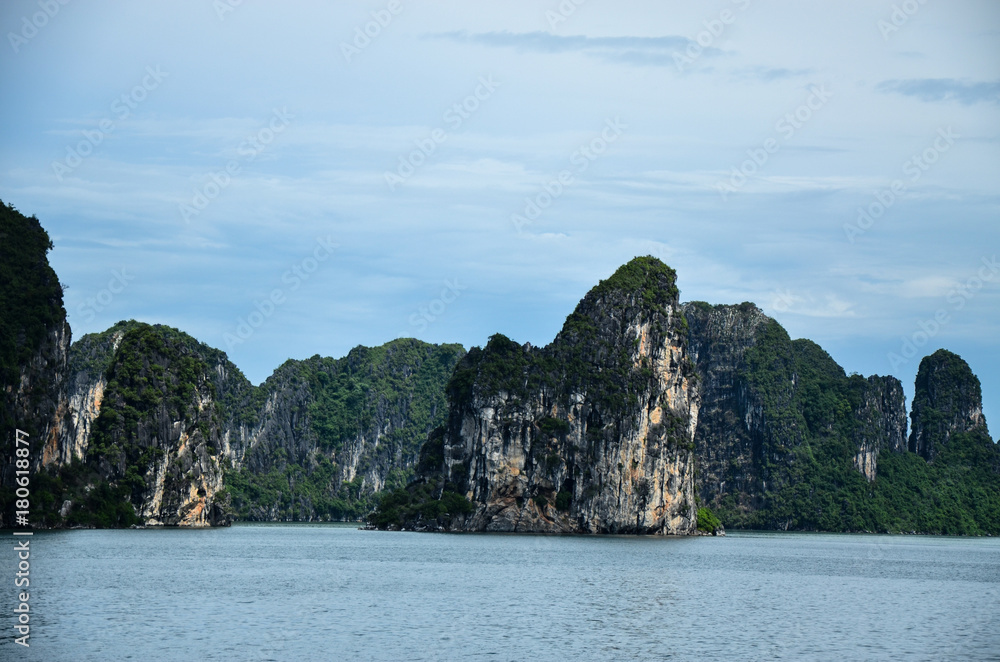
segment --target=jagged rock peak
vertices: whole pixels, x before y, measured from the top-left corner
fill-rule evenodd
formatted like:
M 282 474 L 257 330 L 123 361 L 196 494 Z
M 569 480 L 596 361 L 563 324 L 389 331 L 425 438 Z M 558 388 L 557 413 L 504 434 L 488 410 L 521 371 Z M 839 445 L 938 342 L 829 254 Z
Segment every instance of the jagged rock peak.
M 676 272 L 660 260 L 652 256 L 644 256 L 635 258 L 620 267 L 609 278 L 602 280 L 588 292 L 577 308 L 578 313 L 602 301 L 610 302 L 625 297 L 652 307 L 663 307 L 676 303 L 679 293 L 676 284 Z
M 679 307 L 675 272 L 654 257 L 637 257 L 593 288 L 577 306 L 554 341 L 542 349 L 521 345 L 497 333 L 483 349 L 473 348 L 457 367 L 449 384 L 449 424 L 425 443 L 418 479 L 408 496 L 400 494 L 397 508 L 385 508 L 375 521 L 380 525 L 460 530 L 684 534 L 695 528 L 693 440 L 699 403 L 693 365 L 687 355 L 687 326 Z
M 982 409 L 981 384 L 967 363 L 958 355 L 944 349 L 940 349 L 934 353 L 922 359 L 916 376 L 914 398 L 911 413 L 911 431 L 909 439 L 909 450 L 917 453 L 929 461 L 933 460 L 941 445 L 946 444 L 952 435 L 970 431 L 980 426 L 988 436 L 987 424 Z

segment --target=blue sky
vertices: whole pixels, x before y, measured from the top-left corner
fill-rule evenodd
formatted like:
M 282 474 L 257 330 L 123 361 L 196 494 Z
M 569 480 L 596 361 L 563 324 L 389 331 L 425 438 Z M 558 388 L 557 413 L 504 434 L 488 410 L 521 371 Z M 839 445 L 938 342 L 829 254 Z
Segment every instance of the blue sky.
M 721 303 L 756 302 L 797 337 L 813 338 L 849 371 L 899 376 L 910 396 L 919 358 L 943 346 L 964 356 L 983 382 L 987 419 L 1000 428 L 1000 227 L 1000 5 L 994 2 L 607 2 L 603 0 L 442 2 L 85 2 L 5 1 L 0 10 L 0 71 L 7 99 L 0 110 L 0 199 L 39 217 L 56 242 L 50 260 L 68 287 L 66 305 L 75 338 L 130 318 L 173 325 L 222 350 L 256 383 L 289 357 L 340 356 L 357 344 L 375 345 L 403 336 L 475 346 L 499 331 L 523 343 L 546 344 L 587 289 L 636 255 L 654 254 L 678 270 L 682 299 Z

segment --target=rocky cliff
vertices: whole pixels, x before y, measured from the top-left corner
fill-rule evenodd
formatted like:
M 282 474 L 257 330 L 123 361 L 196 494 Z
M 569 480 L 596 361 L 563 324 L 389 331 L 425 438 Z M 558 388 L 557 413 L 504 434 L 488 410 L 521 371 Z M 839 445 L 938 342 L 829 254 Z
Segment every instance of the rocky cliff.
M 698 419 L 699 398 L 694 370 L 687 351 L 687 328 L 679 306 L 674 272 L 654 258 L 636 258 L 589 292 L 569 317 L 554 342 L 543 348 L 519 345 L 498 334 L 482 349 L 474 348 L 458 365 L 449 385 L 449 422 L 425 446 L 418 479 L 410 488 L 411 497 L 400 491 L 395 509 L 385 507 L 376 519 L 381 526 L 483 531 L 686 534 L 695 529 L 693 438 Z
M 1000 535 L 1000 451 L 985 426 L 980 383 L 963 359 L 942 349 L 920 363 L 908 447 L 902 385 L 892 377 L 848 375 L 822 348 L 808 340 L 795 340 L 754 305 L 678 304 L 674 272 L 654 258 L 636 258 L 586 295 L 552 343 L 539 349 L 498 336 L 466 355 L 459 345 L 431 345 L 407 338 L 374 348 L 358 347 L 341 360 L 318 357 L 285 363 L 259 388 L 250 384 L 223 353 L 171 328 L 126 321 L 71 345 L 60 285 L 45 256 L 53 246 L 38 221 L 0 204 L 0 435 L 0 503 L 4 525 L 14 524 L 16 471 L 30 468 L 32 526 L 218 525 L 233 519 L 297 520 L 362 518 L 384 494 L 373 520 L 377 525 L 459 530 L 685 533 L 694 529 L 697 511 L 705 530 L 719 530 L 706 506 L 715 509 L 728 528 L 901 531 Z M 30 445 L 14 453 L 14 428 L 28 432 Z
M 909 440 L 909 450 L 931 462 L 953 435 L 968 432 L 978 428 L 986 429 L 986 422 L 982 410 L 982 398 L 980 382 L 966 362 L 957 355 L 941 348 L 933 354 L 922 359 L 916 377 L 914 399 L 911 412 L 912 428 Z
M 445 385 L 464 350 L 460 345 L 433 345 L 413 339 L 400 339 L 377 348 L 357 347 L 341 360 L 321 357 L 286 362 L 259 389 L 260 408 L 254 429 L 244 430 L 246 453 L 230 455 L 232 470 L 227 477 L 236 511 L 242 518 L 260 520 L 361 518 L 371 510 L 375 492 L 404 485 L 412 477 L 421 444 L 434 427 L 444 422 L 446 413 Z
M 223 353 L 169 327 L 121 321 L 104 333 L 87 335 L 72 346 L 66 383 L 66 414 L 46 453 L 46 465 L 56 478 L 47 486 L 53 503 L 44 520 L 48 525 L 225 525 L 234 517 L 262 520 L 358 518 L 371 510 L 371 495 L 385 487 L 405 484 L 417 459 L 419 445 L 432 427 L 444 421 L 444 385 L 464 350 L 458 345 L 434 346 L 414 340 L 398 340 L 379 348 L 355 348 L 345 359 L 320 358 L 286 362 L 261 387 L 253 387 Z
M 904 393 L 900 382 L 892 377 L 870 376 L 860 390 L 860 404 L 854 407 L 851 414 L 856 424 L 852 437 L 852 446 L 856 449 L 853 461 L 855 468 L 864 475 L 869 482 L 875 481 L 877 474 L 877 463 L 879 455 L 884 451 L 898 453 L 906 450 L 906 439 L 907 425 Z
M 17 470 L 38 470 L 46 456 L 58 442 L 58 433 L 68 409 L 63 387 L 67 376 L 68 351 L 71 339 L 62 298 L 62 286 L 47 260 L 47 252 L 53 248 L 50 238 L 35 217 L 26 217 L 11 206 L 0 202 L 0 391 L 4 395 L 0 411 L 0 528 L 13 526 Z M 15 454 L 15 429 L 28 433 L 27 457 Z
M 850 465 L 869 482 L 876 480 L 879 453 L 905 450 L 906 412 L 902 386 L 896 378 L 848 376 L 821 347 L 807 340 L 792 340 L 781 326 L 753 304 L 717 305 L 695 302 L 682 306 L 689 322 L 691 352 L 701 378 L 702 408 L 695 440 L 698 469 L 698 488 L 701 501 L 723 512 L 724 521 L 782 528 L 804 524 L 801 512 L 815 511 L 808 519 L 818 527 L 831 503 L 818 503 L 800 490 L 807 485 L 823 486 Z
M 228 524 L 231 519 L 227 495 L 223 490 L 223 456 L 233 450 L 225 446 L 231 407 L 248 399 L 252 386 L 221 353 L 171 328 L 130 322 L 86 339 L 75 350 L 71 399 L 82 408 L 71 412 L 71 423 L 63 438 L 62 458 L 82 458 L 85 466 L 75 485 L 68 485 L 62 500 L 61 515 L 71 523 L 124 524 L 131 520 L 148 525 L 214 526 Z M 116 496 L 129 502 L 136 517 L 121 518 L 113 503 Z M 94 489 L 98 484 L 105 485 L 107 493 L 95 504 Z M 109 509 L 116 511 L 109 523 L 98 514 Z M 91 520 L 97 510 L 97 522 Z

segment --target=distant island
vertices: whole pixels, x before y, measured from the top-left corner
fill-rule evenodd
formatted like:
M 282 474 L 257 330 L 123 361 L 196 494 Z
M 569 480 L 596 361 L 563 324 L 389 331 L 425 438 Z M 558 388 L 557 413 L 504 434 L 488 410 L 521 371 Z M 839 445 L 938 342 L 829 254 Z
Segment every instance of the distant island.
M 1000 450 L 985 425 L 980 382 L 962 358 L 942 348 L 921 360 L 909 414 L 901 385 L 894 377 L 848 375 L 821 347 L 808 340 L 795 340 L 754 304 L 680 303 L 674 271 L 654 257 L 637 257 L 595 286 L 573 311 L 552 343 L 539 349 L 495 334 L 483 348 L 400 339 L 375 348 L 357 347 L 341 359 L 286 360 L 261 386 L 253 386 L 224 353 L 170 327 L 127 320 L 72 343 L 59 280 L 46 258 L 53 244 L 38 220 L 0 202 L 0 383 L 5 395 L 0 415 L 0 499 L 3 527 L 16 526 L 18 460 L 30 466 L 31 527 L 225 526 L 234 521 L 367 521 L 376 528 L 408 530 L 666 534 L 721 533 L 723 528 L 1000 535 Z M 15 454 L 15 429 L 28 433 L 28 458 Z

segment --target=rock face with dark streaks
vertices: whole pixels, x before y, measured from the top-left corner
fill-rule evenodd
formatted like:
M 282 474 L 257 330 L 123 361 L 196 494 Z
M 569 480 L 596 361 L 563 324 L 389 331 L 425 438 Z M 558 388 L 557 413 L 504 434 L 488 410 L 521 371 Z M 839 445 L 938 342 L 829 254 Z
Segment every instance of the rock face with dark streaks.
M 543 349 L 520 345 L 496 334 L 483 349 L 475 348 L 459 363 L 449 386 L 448 424 L 426 444 L 418 484 L 431 487 L 440 506 L 436 512 L 431 501 L 423 511 L 408 511 L 417 519 L 402 525 L 469 531 L 689 534 L 695 527 L 693 440 L 699 405 L 697 382 L 688 354 L 686 322 L 680 309 L 674 271 L 654 258 L 635 258 L 589 292 L 573 312 L 554 341 Z
M 756 345 L 772 320 L 754 305 L 748 303 L 732 306 L 713 306 L 700 302 L 683 304 L 690 331 L 690 353 L 700 377 L 701 406 L 695 444 L 698 467 L 698 492 L 703 503 L 712 504 L 718 495 L 732 494 L 743 507 L 752 508 L 758 505 L 767 477 L 762 466 L 765 449 L 764 405 L 760 393 L 748 382 L 746 352 Z
M 852 437 L 853 445 L 856 449 L 853 461 L 855 468 L 863 474 L 869 482 L 875 481 L 877 474 L 877 462 L 879 454 L 884 451 L 893 452 L 904 452 L 906 448 L 907 423 L 904 394 L 901 383 L 893 377 L 869 376 L 860 391 L 860 405 L 854 408 L 851 415 L 857 424 Z
M 745 519 L 755 524 L 782 529 L 789 520 L 781 511 L 793 513 L 800 504 L 787 502 L 785 494 L 796 495 L 796 486 L 818 479 L 816 454 L 844 455 L 869 483 L 876 479 L 879 453 L 905 451 L 906 413 L 902 385 L 893 377 L 847 375 L 822 348 L 808 340 L 791 340 L 783 328 L 752 303 L 713 306 L 700 301 L 683 305 L 689 323 L 691 352 L 701 379 L 702 406 L 695 440 L 698 466 L 698 490 L 701 501 L 723 512 L 729 521 Z
M 69 359 L 65 415 L 45 452 L 45 467 L 67 473 L 54 496 L 55 513 L 48 513 L 46 524 L 120 526 L 128 524 L 198 526 L 225 525 L 235 517 L 258 520 L 323 520 L 361 517 L 371 509 L 371 495 L 387 486 L 404 485 L 416 461 L 420 442 L 444 417 L 444 385 L 464 350 L 458 345 L 432 345 L 408 338 L 377 348 L 358 347 L 340 360 L 318 357 L 285 363 L 261 387 L 254 387 L 222 353 L 173 328 L 129 321 L 74 343 Z
M 932 461 L 951 436 L 981 428 L 985 431 L 987 426 L 982 409 L 982 395 L 980 381 L 961 357 L 944 349 L 940 349 L 933 354 L 922 359 L 916 377 L 914 398 L 911 415 L 912 427 L 909 439 L 909 450 L 918 454 L 928 461 Z
M 0 202 L 0 391 L 3 399 L 0 405 L 0 527 L 13 527 L 18 471 L 37 471 L 52 448 L 58 445 L 59 430 L 67 413 L 67 404 L 63 388 L 67 373 L 67 360 L 71 337 L 63 302 L 62 286 L 47 260 L 47 252 L 52 249 L 51 239 L 35 217 L 26 217 L 13 207 Z M 16 445 L 15 430 L 27 433 L 27 445 Z

